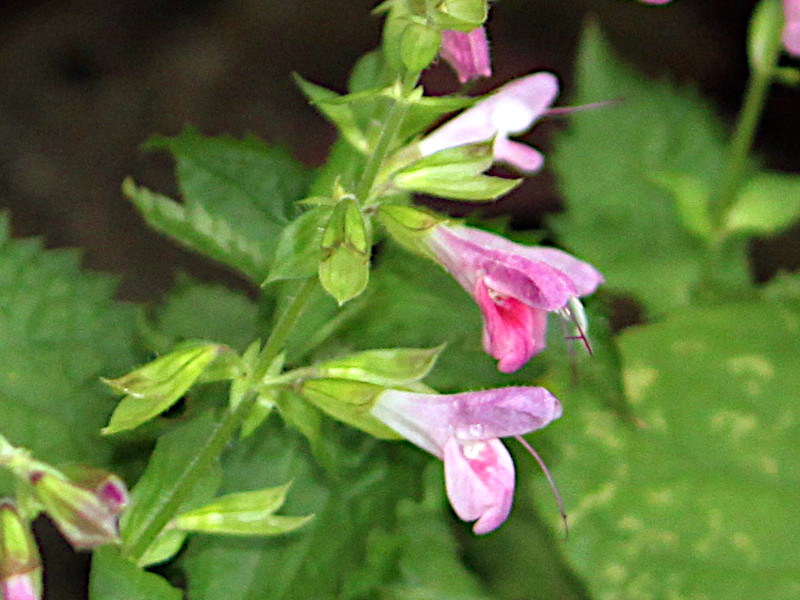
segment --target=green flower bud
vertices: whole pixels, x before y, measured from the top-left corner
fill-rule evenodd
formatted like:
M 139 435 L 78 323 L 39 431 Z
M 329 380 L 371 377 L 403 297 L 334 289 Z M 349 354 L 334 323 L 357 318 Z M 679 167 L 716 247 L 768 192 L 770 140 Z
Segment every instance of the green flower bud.
M 117 517 L 127 503 L 127 492 L 120 479 L 106 473 L 104 479 L 99 470 L 92 470 L 94 474 L 88 488 L 52 471 L 32 471 L 29 475 L 29 480 L 46 513 L 69 543 L 77 549 L 89 549 L 103 544 L 119 542 Z
M 42 582 L 42 573 L 41 562 L 36 542 L 28 525 L 19 515 L 13 502 L 8 499 L 2 499 L 0 503 L 0 587 L 2 591 L 2 597 L 6 600 L 38 600 L 41 596 Z
M 378 220 L 386 229 L 392 238 L 408 250 L 433 258 L 435 258 L 422 241 L 438 226 L 447 222 L 447 219 L 417 208 L 405 205 L 382 204 L 378 212 Z
M 419 73 L 428 67 L 438 54 L 441 43 L 441 34 L 439 30 L 430 26 L 412 21 L 403 31 L 400 42 L 400 52 L 403 63 L 407 70 L 412 73 Z
M 368 283 L 371 240 L 359 206 L 354 200 L 347 198 L 339 202 L 333 211 L 323 233 L 322 240 L 323 257 L 319 264 L 319 278 L 324 289 L 337 300 L 340 305 L 360 294 Z

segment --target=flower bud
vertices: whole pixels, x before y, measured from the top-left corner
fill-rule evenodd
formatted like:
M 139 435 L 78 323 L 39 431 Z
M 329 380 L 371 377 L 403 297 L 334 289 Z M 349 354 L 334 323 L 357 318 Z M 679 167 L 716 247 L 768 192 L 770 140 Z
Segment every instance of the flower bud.
M 29 527 L 20 517 L 13 503 L 7 499 L 0 501 L 0 585 L 3 600 L 38 600 L 41 596 L 41 578 L 42 574 L 41 563 L 37 546 Z
M 340 305 L 360 294 L 365 288 L 368 281 L 371 244 L 369 234 L 358 204 L 353 199 L 343 199 L 334 209 L 323 233 L 322 240 L 323 257 L 319 264 L 319 276 L 321 284 L 328 293 L 335 298 Z
M 34 471 L 30 473 L 29 479 L 44 510 L 70 544 L 77 549 L 88 549 L 104 544 L 118 542 L 118 516 L 128 502 L 127 490 L 119 478 L 96 469 L 88 469 L 83 472 L 91 475 L 82 480 L 72 481 L 59 473 L 48 471 Z

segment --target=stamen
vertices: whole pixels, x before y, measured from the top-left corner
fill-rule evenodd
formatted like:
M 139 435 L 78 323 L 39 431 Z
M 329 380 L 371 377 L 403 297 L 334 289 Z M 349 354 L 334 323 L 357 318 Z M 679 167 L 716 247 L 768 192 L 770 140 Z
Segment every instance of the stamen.
M 625 99 L 621 98 L 617 98 L 615 99 L 607 100 L 570 107 L 563 107 L 551 108 L 544 114 L 543 118 L 554 117 L 558 117 L 576 112 L 587 110 L 592 110 L 598 108 L 602 108 L 622 103 Z
M 565 539 L 569 539 L 569 530 L 567 516 L 565 510 L 563 501 L 552 476 L 549 470 L 541 457 L 525 439 L 519 435 L 514 436 L 537 462 L 545 476 L 550 486 L 557 503 L 558 508 L 564 525 Z
M 576 297 L 571 297 L 567 306 L 564 307 L 558 311 L 564 319 L 572 322 L 577 331 L 577 335 L 571 335 L 565 331 L 565 337 L 569 340 L 581 340 L 590 356 L 593 356 L 593 351 L 591 345 L 585 332 L 587 324 L 587 320 L 580 301 Z

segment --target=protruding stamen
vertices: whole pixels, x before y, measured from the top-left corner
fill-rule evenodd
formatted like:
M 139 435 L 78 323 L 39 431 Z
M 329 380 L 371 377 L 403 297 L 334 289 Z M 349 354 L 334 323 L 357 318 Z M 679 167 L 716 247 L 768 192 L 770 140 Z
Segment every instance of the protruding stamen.
M 569 530 L 567 516 L 565 510 L 563 501 L 552 476 L 548 468 L 541 457 L 525 439 L 521 436 L 517 434 L 516 438 L 536 461 L 544 474 L 550 486 L 557 503 L 558 508 L 564 525 L 565 539 L 569 538 Z

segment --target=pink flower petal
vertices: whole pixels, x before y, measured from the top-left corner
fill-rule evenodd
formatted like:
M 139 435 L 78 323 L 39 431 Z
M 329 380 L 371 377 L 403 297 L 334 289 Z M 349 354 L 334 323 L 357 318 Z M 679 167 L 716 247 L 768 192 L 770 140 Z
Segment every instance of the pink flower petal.
M 544 156 L 537 150 L 527 145 L 512 141 L 500 135 L 495 138 L 493 146 L 493 154 L 495 161 L 507 163 L 523 173 L 532 174 L 540 170 L 544 164 Z
M 490 77 L 492 73 L 488 41 L 483 27 L 479 27 L 468 33 L 452 30 L 442 30 L 442 43 L 440 54 L 453 68 L 456 72 L 459 80 L 462 84 L 479 77 Z
M 477 534 L 485 534 L 498 528 L 507 518 L 512 507 L 515 482 L 515 471 L 512 459 L 504 445 L 497 439 L 461 444 L 454 438 L 450 438 L 444 447 L 444 458 L 445 480 L 448 497 L 455 512 L 463 521 L 475 521 L 473 531 Z

